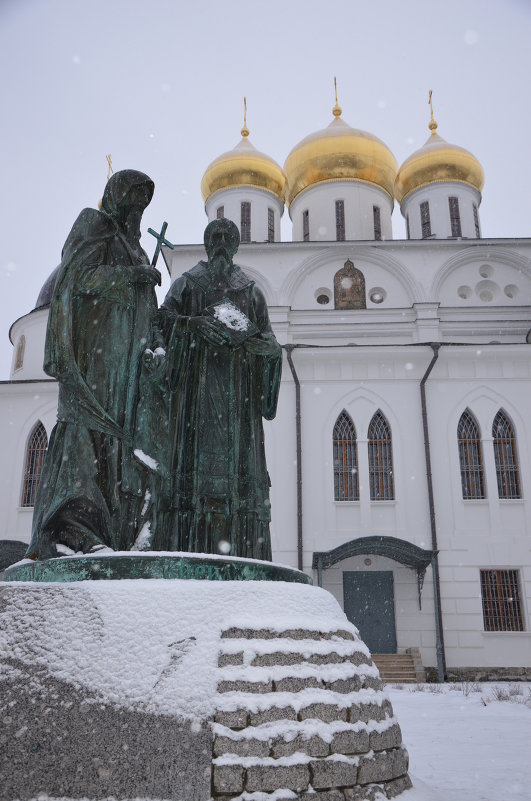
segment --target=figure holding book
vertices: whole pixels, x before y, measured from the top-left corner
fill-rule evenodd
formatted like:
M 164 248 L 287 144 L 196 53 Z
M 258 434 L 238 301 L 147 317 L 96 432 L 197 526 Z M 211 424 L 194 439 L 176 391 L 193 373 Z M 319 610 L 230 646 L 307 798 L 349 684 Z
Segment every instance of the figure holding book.
M 237 227 L 227 219 L 213 220 L 206 228 L 204 238 L 208 261 L 201 261 L 172 284 L 160 312 L 167 333 L 171 396 L 172 461 L 171 524 L 167 549 L 206 553 L 217 553 L 271 560 L 269 482 L 265 458 L 262 418 L 271 419 L 275 417 L 281 371 L 281 350 L 271 329 L 264 296 L 254 283 L 233 261 L 240 239 Z

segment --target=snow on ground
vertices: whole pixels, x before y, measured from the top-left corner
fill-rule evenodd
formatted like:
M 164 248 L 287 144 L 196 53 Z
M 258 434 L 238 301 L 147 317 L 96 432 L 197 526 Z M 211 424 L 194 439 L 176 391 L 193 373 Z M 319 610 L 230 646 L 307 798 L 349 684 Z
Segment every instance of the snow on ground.
M 531 684 L 477 683 L 439 685 L 393 685 L 386 688 L 402 730 L 403 740 L 410 756 L 410 773 L 415 788 L 399 796 L 401 801 L 529 801 L 531 797 Z M 505 696 L 505 700 L 497 700 L 499 696 Z
M 312 626 L 331 631 L 338 628 L 354 631 L 330 593 L 308 585 L 270 582 L 232 582 L 229 604 L 226 583 L 201 581 L 121 581 L 79 582 L 73 585 L 18 583 L 1 585 L 6 605 L 0 630 L 0 651 L 13 659 L 45 667 L 50 674 L 84 688 L 111 703 L 166 714 L 179 714 L 194 719 L 211 715 L 218 675 L 217 664 L 221 631 L 228 626 L 263 626 L 279 630 Z M 401 801 L 531 801 L 531 684 L 467 684 L 449 685 L 393 685 L 386 687 L 410 755 L 410 772 L 415 786 L 400 797 Z M 249 649 L 270 649 L 270 645 L 249 642 Z M 230 652 L 234 644 L 224 639 L 222 649 Z M 307 642 L 301 641 L 293 647 L 307 649 Z M 366 650 L 359 641 L 350 647 Z M 326 651 L 329 641 L 317 646 Z M 6 663 L 4 670 L 16 670 Z
M 399 796 L 399 801 L 530 801 L 531 792 L 531 684 L 484 683 L 476 686 L 469 684 L 448 685 L 395 685 L 386 687 L 410 755 L 410 774 L 415 787 Z M 39 795 L 39 801 L 72 801 L 68 799 L 55 799 Z M 508 700 L 497 700 L 496 695 L 505 695 Z

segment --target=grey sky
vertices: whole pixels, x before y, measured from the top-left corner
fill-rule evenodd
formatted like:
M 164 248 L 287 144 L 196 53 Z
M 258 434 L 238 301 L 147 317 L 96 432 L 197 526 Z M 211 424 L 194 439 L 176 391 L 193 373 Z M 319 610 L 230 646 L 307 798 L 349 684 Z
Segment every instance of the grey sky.
M 282 164 L 291 148 L 306 135 L 332 121 L 333 75 L 337 76 L 344 121 L 381 137 L 400 163 L 428 138 L 428 90 L 432 88 L 439 135 L 472 151 L 481 162 L 487 175 L 480 215 L 484 237 L 529 237 L 531 219 L 528 193 L 531 185 L 529 76 L 531 72 L 531 4 L 525 0 L 366 0 L 261 0 L 192 3 L 166 0 L 0 0 L 0 72 L 2 76 L 0 142 L 3 185 L 0 202 L 0 380 L 8 377 L 12 349 L 6 336 L 10 323 L 33 308 L 42 283 L 59 261 L 62 245 L 79 211 L 101 198 L 106 178 L 105 153 L 112 153 L 114 169 L 133 168 L 147 172 L 156 183 L 155 197 L 144 216 L 143 231 L 169 221 L 167 236 L 176 243 L 200 242 L 206 219 L 200 189 L 201 176 L 210 161 L 239 142 L 245 93 L 251 142 Z M 395 239 L 406 236 L 398 208 L 393 219 Z M 155 242 L 146 232 L 142 243 L 151 256 Z M 291 238 L 287 211 L 283 223 L 283 239 Z

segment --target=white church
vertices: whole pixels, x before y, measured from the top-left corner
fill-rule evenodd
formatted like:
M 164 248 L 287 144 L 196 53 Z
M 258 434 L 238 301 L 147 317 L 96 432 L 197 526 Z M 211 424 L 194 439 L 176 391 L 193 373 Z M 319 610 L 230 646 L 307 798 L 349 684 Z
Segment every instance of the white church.
M 331 124 L 298 142 L 282 167 L 252 146 L 245 122 L 240 143 L 211 162 L 201 183 L 207 218 L 226 217 L 237 223 L 242 241 L 236 260 L 264 292 L 275 333 L 285 352 L 278 416 L 265 429 L 271 487 L 273 559 L 302 569 L 335 596 L 374 654 L 409 654 L 434 676 L 531 677 L 531 345 L 531 239 L 483 239 L 479 213 L 484 177 L 481 165 L 470 152 L 441 138 L 432 111 L 428 141 L 399 167 L 390 149 L 377 137 L 347 125 L 336 99 Z M 57 384 L 42 372 L 46 323 L 56 272 L 43 285 L 34 309 L 10 326 L 13 358 L 9 380 L 0 383 L 0 404 L 3 429 L 0 550 L 4 565 L 21 557 L 30 538 L 33 505 L 45 451 L 56 416 Z M 202 243 L 162 249 L 172 280 L 205 256 Z M 393 240 L 392 211 L 396 200 L 406 221 L 407 240 Z M 292 223 L 292 242 L 280 242 L 280 219 L 286 206 Z

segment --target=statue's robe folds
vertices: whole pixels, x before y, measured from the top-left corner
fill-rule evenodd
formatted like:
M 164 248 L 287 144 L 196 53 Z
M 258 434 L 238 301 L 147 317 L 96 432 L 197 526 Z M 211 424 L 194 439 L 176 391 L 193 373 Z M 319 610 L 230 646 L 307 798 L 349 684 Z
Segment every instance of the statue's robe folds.
M 170 386 L 172 390 L 170 424 L 173 428 L 172 484 L 172 522 L 168 547 L 172 550 L 207 553 L 228 553 L 238 556 L 271 560 L 269 478 L 266 466 L 262 418 L 271 419 L 275 416 L 280 383 L 282 359 L 281 350 L 271 329 L 265 300 L 261 292 L 236 264 L 226 285 L 222 290 L 213 287 L 207 263 L 201 262 L 173 283 L 161 309 L 169 335 Z M 259 332 L 238 347 L 212 345 L 185 325 L 187 318 L 201 315 L 205 309 L 227 298 L 256 325 Z
M 115 186 L 119 191 L 111 206 L 115 215 L 86 208 L 80 213 L 64 246 L 61 265 L 50 309 L 45 347 L 44 371 L 59 380 L 58 421 L 52 432 L 35 504 L 32 537 L 27 555 L 35 559 L 56 555 L 55 543 L 61 543 L 76 551 L 102 544 L 117 550 L 131 548 L 137 535 L 145 500 L 149 470 L 133 456 L 136 406 L 142 358 L 146 348 L 159 346 L 154 327 L 157 313 L 156 297 L 152 284 L 134 280 L 134 269 L 150 262 L 139 244 L 131 243 L 118 224 L 120 200 L 126 196 L 128 186 Z

